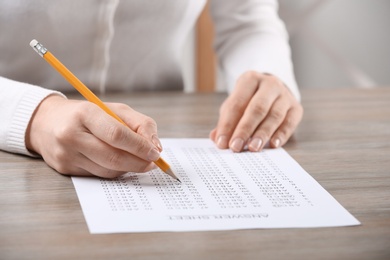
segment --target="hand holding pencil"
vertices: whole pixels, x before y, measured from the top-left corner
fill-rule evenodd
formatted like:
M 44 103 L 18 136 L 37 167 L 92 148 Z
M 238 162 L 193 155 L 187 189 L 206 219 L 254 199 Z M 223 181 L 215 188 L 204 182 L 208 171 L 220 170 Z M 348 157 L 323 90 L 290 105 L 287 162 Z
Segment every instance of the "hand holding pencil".
M 137 172 L 145 172 L 152 169 L 156 165 L 163 171 L 175 179 L 179 180 L 173 173 L 167 163 L 160 157 L 161 145 L 157 137 L 157 127 L 155 121 L 123 104 L 105 104 L 96 96 L 44 47 L 34 39 L 30 44 L 34 49 L 84 96 L 90 102 L 82 101 L 68 100 L 60 96 L 53 95 L 48 97 L 42 102 L 33 116 L 26 135 L 26 144 L 29 149 L 40 154 L 49 165 L 61 173 L 65 174 L 86 176 L 95 175 L 107 178 L 113 178 L 130 171 Z

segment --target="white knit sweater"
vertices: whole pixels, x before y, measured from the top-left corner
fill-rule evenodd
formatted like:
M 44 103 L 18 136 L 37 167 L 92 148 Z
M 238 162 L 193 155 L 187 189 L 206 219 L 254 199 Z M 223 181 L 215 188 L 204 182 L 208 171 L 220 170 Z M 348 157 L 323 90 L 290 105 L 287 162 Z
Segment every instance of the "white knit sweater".
M 205 0 L 175 0 L 153 1 L 129 0 L 73 0 L 61 1 L 39 0 L 26 0 L 12 1 L 0 0 L 0 149 L 12 152 L 31 155 L 25 146 L 25 132 L 34 111 L 41 101 L 50 94 L 73 90 L 68 83 L 30 49 L 29 42 L 35 38 L 42 43 L 89 87 L 95 91 L 125 91 L 138 90 L 181 89 L 183 84 L 180 65 L 183 44 L 185 39 L 194 26 L 197 18 L 205 4 Z M 216 28 L 215 48 L 219 59 L 219 68 L 222 73 L 226 87 L 230 91 L 239 75 L 248 70 L 271 73 L 279 77 L 291 90 L 298 99 L 299 95 L 293 72 L 287 33 L 277 14 L 277 2 L 273 0 L 211 0 L 211 12 Z

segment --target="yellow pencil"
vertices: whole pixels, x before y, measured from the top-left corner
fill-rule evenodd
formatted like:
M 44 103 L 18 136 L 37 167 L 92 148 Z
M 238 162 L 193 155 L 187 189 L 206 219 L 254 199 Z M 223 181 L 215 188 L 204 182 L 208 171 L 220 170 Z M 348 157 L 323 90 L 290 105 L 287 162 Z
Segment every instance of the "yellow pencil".
M 124 125 L 127 126 L 124 121 L 111 110 L 88 88 L 70 71 L 50 52 L 41 44 L 35 39 L 30 42 L 30 46 L 42 57 L 54 68 L 77 90 L 89 101 L 97 105 L 107 113 L 116 119 Z M 163 172 L 169 175 L 173 178 L 181 182 L 175 175 L 171 169 L 168 163 L 160 157 L 157 161 L 154 162 Z

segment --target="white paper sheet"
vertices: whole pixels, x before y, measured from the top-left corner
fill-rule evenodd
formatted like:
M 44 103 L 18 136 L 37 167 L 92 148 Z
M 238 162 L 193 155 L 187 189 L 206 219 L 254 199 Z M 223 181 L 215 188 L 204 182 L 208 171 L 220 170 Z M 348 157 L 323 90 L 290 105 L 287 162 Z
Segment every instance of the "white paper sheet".
M 147 173 L 129 173 L 114 180 L 109 180 L 96 178 L 72 177 L 89 229 L 91 233 L 151 232 L 156 231 L 196 231 L 264 228 L 292 228 L 346 226 L 361 224 L 348 212 L 282 149 L 268 149 L 258 153 L 234 153 L 228 150 L 219 150 L 209 139 L 162 139 L 164 150 L 162 157 L 170 164 L 172 169 L 182 182 L 181 184 L 157 169 Z

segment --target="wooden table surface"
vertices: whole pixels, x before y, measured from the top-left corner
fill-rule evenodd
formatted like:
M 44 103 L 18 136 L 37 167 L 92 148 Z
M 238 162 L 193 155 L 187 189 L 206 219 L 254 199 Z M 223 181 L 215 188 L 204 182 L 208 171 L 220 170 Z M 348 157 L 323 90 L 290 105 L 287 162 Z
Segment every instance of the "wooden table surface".
M 377 88 L 368 90 L 356 89 L 340 89 L 302 90 L 302 102 L 305 108 L 304 118 L 294 137 L 285 147 L 289 154 L 351 213 L 361 222 L 362 226 L 350 227 L 293 229 L 264 229 L 208 232 L 150 233 L 91 235 L 88 230 L 71 178 L 60 175 L 50 168 L 41 160 L 0 152 L 0 259 L 284 259 L 390 259 L 390 88 Z M 127 96 L 113 94 L 103 98 L 107 101 L 123 102 L 154 118 L 158 123 L 160 137 L 206 137 L 217 121 L 219 107 L 226 95 L 220 94 L 187 94 L 172 92 L 156 93 L 132 93 Z

